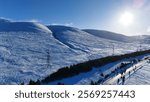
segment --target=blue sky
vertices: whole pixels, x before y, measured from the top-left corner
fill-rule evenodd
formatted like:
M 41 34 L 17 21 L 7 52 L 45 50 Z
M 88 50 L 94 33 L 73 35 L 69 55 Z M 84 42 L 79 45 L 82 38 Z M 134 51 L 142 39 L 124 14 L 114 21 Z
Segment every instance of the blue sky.
M 0 16 L 6 18 L 7 18 L 18 21 L 25 21 L 36 20 L 44 24 L 62 24 L 76 27 L 81 28 L 87 28 L 105 30 L 121 33 L 128 35 L 145 34 L 149 34 L 150 32 L 150 24 L 149 20 L 150 16 L 150 0 L 0 0 Z M 132 12 L 132 13 L 134 17 L 132 24 L 127 26 L 123 26 L 123 25 L 119 23 L 120 16 L 126 11 L 128 12 Z

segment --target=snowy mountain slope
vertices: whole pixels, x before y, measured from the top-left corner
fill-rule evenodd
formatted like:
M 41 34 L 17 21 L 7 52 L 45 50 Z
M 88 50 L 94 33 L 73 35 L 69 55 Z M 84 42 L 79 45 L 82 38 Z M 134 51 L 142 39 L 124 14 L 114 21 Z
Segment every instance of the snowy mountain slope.
M 131 42 L 135 39 L 134 38 L 120 34 L 115 33 L 107 31 L 101 30 L 87 29 L 82 30 L 98 37 L 107 39 L 112 40 L 118 41 L 123 42 L 121 41 L 126 42 Z
M 35 80 L 40 79 L 44 77 L 62 67 L 72 65 L 73 63 L 77 63 L 85 60 L 85 57 L 81 58 L 79 57 L 80 53 L 69 48 L 57 40 L 52 36 L 52 32 L 45 26 L 41 24 L 29 23 L 24 22 L 26 23 L 15 22 L 17 23 L 3 22 L 8 20 L 1 20 L 0 25 L 0 77 L 0 84 L 19 84 L 22 82 L 28 83 L 30 79 Z
M 150 36 L 142 36 L 142 39 L 141 37 L 142 41 L 141 42 L 143 43 L 150 44 Z
M 30 79 L 34 80 L 41 79 L 52 73 L 65 66 L 68 66 L 89 60 L 89 59 L 93 59 L 98 58 L 105 56 L 112 55 L 113 51 L 113 46 L 112 48 L 113 45 L 115 49 L 114 54 L 119 54 L 131 52 L 138 50 L 134 43 L 127 43 L 100 38 L 85 32 L 77 28 L 61 26 L 50 26 L 46 27 L 45 25 L 39 23 L 31 22 L 13 22 L 8 20 L 2 19 L 0 19 L 0 84 L 19 84 L 23 82 L 28 83 Z M 129 46 L 131 47 L 127 49 L 128 45 Z
M 1 24 L 4 23 L 2 24 L 6 23 L 10 23 L 12 21 L 2 18 L 0 18 L 0 22 Z
M 89 58 L 96 58 L 108 55 L 112 55 L 113 51 L 112 53 L 113 46 L 115 46 L 115 53 L 118 54 L 127 52 L 131 52 L 131 51 L 135 50 L 134 44 L 121 42 L 116 41 L 112 40 L 110 40 L 102 38 L 92 35 L 77 28 L 62 26 L 48 26 L 49 29 L 53 32 L 53 36 L 61 42 L 66 45 L 72 49 L 76 50 L 77 51 L 81 51 L 85 54 L 89 56 Z M 125 47 L 127 46 L 130 45 L 131 47 L 131 49 L 124 50 Z M 125 46 L 122 46 L 123 45 Z
M 80 59 L 74 59 L 76 54 L 77 56 L 78 54 L 79 53 L 75 53 L 73 50 L 69 49 L 56 40 L 48 33 L 44 33 L 14 32 L 1 32 L 0 35 L 0 73 L 1 71 L 0 78 L 0 84 L 13 84 L 20 83 L 24 81 L 25 83 L 29 81 L 30 79 L 35 80 L 44 77 L 49 74 L 61 67 L 70 65 L 71 64 L 77 60 L 78 61 L 82 60 L 82 58 Z
M 18 31 L 23 32 L 38 32 L 51 33 L 51 31 L 45 26 L 39 23 L 35 22 L 13 22 L 8 20 L 2 19 L 0 19 L 0 32 L 20 32 Z
M 48 27 L 52 30 L 54 37 L 63 43 L 71 48 L 76 50 L 80 50 L 86 52 L 86 53 L 90 52 L 90 51 L 91 46 L 93 50 L 94 46 L 95 48 L 99 46 L 96 45 L 101 45 L 101 47 L 104 47 L 103 42 L 100 43 L 100 39 L 87 33 L 76 28 L 69 27 L 63 26 L 50 26 Z M 97 44 L 98 43 L 100 44 Z

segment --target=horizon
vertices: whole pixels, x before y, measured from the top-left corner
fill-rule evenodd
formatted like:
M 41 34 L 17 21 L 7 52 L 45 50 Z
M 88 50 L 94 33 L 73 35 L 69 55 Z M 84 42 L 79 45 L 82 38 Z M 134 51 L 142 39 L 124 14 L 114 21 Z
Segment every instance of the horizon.
M 117 34 L 131 37 L 134 36 L 132 37 L 137 36 L 147 36 L 148 35 L 149 37 L 149 34 L 142 35 L 138 34 L 140 35 L 128 35 L 121 33 L 107 30 L 102 29 L 90 28 L 83 28 L 83 29 L 78 27 L 72 26 L 74 25 L 60 24 L 45 24 L 41 22 L 34 20 L 15 20 L 8 18 L 0 17 L 0 21 L 1 19 L 4 20 L 9 21 L 13 23 L 14 22 L 30 22 L 35 23 L 33 22 L 38 23 L 39 23 L 45 26 L 62 26 L 76 28 L 82 30 L 93 30 L 104 31 Z
M 62 25 L 74 27 L 81 29 L 92 29 L 103 30 L 125 35 L 127 36 L 146 35 L 150 35 L 150 22 L 148 22 L 150 17 L 149 10 L 150 12 L 150 1 L 146 0 L 93 0 L 75 0 L 77 1 L 71 0 L 43 0 L 45 1 L 37 0 L 15 0 L 12 2 L 9 0 L 0 0 L 0 16 L 5 19 L 5 18 L 10 20 L 17 21 L 30 21 L 39 22 L 45 25 L 49 24 L 50 25 Z

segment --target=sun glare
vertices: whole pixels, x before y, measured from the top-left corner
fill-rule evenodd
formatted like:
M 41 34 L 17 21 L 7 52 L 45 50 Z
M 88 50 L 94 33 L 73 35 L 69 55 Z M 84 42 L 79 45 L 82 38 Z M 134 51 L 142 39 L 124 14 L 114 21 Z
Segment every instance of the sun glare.
M 124 25 L 124 26 L 128 26 L 133 22 L 133 18 L 134 18 L 132 13 L 128 12 L 126 12 L 122 14 L 120 18 L 120 23 Z

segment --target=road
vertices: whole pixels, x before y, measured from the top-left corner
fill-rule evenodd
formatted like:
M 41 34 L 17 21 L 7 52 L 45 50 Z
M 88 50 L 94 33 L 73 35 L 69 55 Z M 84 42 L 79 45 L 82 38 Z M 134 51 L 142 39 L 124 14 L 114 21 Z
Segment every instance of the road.
M 115 77 L 111 78 L 110 78 L 103 83 L 105 85 L 113 85 L 117 83 L 117 81 L 124 77 L 128 74 L 128 75 L 132 72 L 134 72 L 139 69 L 150 60 L 148 59 L 141 61 L 138 63 L 128 68 L 125 73 L 116 75 Z

